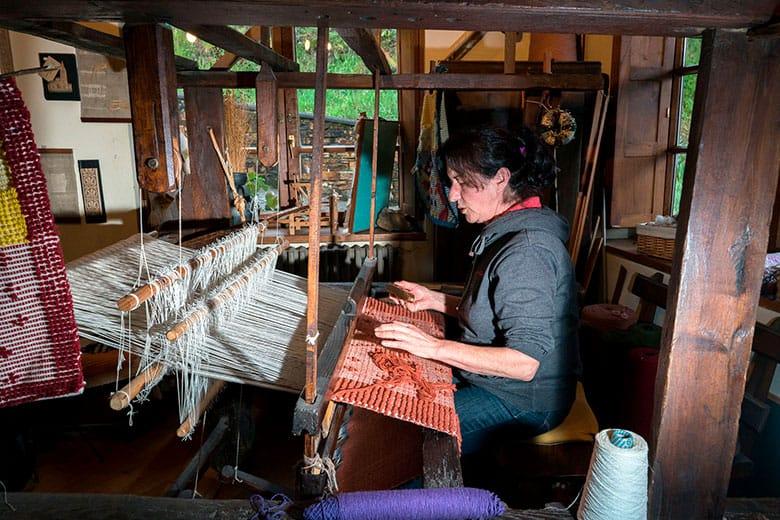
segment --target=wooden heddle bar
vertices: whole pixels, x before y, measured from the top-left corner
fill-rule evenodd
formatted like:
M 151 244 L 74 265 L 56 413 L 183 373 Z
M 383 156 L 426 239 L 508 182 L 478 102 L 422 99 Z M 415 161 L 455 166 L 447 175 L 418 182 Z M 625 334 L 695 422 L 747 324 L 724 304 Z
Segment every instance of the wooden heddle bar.
M 129 312 L 135 310 L 142 304 L 183 278 L 189 273 L 195 271 L 215 258 L 225 253 L 237 244 L 240 237 L 237 232 L 233 238 L 229 239 L 208 247 L 203 251 L 190 259 L 186 263 L 178 265 L 172 269 L 170 273 L 161 276 L 141 286 L 132 292 L 120 298 L 117 302 L 118 309 L 123 312 Z M 268 225 L 261 221 L 258 225 L 258 231 L 263 232 Z
M 265 251 L 263 255 L 246 268 L 236 275 L 232 282 L 206 301 L 204 306 L 199 307 L 183 319 L 172 326 L 166 333 L 166 338 L 170 341 L 175 341 L 197 323 L 208 317 L 211 312 L 235 297 L 241 289 L 251 281 L 253 277 L 263 270 L 268 268 L 271 261 L 275 261 L 278 255 L 288 247 L 289 242 L 284 240 L 269 250 Z

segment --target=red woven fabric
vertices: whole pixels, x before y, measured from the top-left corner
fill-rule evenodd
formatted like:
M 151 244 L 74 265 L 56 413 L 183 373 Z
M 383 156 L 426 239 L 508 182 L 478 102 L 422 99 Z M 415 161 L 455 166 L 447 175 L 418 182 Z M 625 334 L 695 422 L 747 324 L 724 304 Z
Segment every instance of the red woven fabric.
M 411 323 L 433 336 L 443 337 L 443 321 L 441 316 L 427 311 L 412 313 L 401 307 L 367 297 L 362 310 L 358 316 L 352 340 L 344 348 L 330 383 L 326 399 L 350 404 L 449 434 L 461 441 L 459 423 L 454 404 L 454 388 L 451 369 L 446 365 L 414 356 L 408 353 L 384 348 L 373 332 L 379 324 L 397 321 Z
M 26 242 L 0 247 L 0 408 L 45 398 L 77 393 L 83 391 L 84 383 L 80 361 L 80 350 L 70 290 L 59 240 L 49 202 L 46 182 L 32 131 L 29 112 L 13 79 L 0 80 L 0 140 L 10 172 L 10 183 L 15 188 L 27 230 Z

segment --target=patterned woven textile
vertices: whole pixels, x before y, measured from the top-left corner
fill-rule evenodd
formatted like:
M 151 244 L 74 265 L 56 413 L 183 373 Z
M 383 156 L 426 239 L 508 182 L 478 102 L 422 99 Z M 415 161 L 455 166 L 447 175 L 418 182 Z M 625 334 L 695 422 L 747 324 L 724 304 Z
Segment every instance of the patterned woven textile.
M 412 323 L 429 334 L 443 338 L 443 321 L 441 316 L 427 311 L 412 313 L 400 307 L 367 297 L 358 316 L 353 336 L 343 350 L 330 383 L 326 399 L 350 404 L 392 417 L 444 432 L 457 438 L 460 445 L 461 438 L 458 418 L 454 406 L 454 388 L 451 369 L 446 365 L 414 356 L 409 353 L 383 348 L 373 331 L 379 324 L 397 321 Z
M 66 277 L 64 262 L 47 193 L 46 180 L 41 167 L 39 154 L 34 141 L 29 114 L 13 79 L 0 80 L 0 408 L 40 399 L 79 393 L 83 390 L 84 383 L 80 361 L 80 350 L 69 284 Z

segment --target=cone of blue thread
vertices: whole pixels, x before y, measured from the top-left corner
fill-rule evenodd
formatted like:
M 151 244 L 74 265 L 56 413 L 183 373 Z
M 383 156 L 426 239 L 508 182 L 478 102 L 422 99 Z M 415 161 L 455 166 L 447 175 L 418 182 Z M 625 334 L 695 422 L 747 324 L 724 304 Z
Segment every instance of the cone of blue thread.
M 440 489 L 413 489 L 343 493 L 329 497 L 307 508 L 304 512 L 304 520 L 407 520 L 413 518 L 417 520 L 485 520 L 497 517 L 505 512 L 505 504 L 492 492 L 475 488 L 442 488 Z

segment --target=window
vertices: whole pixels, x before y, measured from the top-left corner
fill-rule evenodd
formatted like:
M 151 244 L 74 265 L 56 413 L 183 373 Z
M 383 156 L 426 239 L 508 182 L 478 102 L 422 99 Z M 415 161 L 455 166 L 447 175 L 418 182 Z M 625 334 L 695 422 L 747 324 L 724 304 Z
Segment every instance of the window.
M 675 66 L 673 70 L 673 89 L 671 111 L 673 118 L 670 128 L 667 168 L 667 186 L 671 186 L 669 206 L 672 215 L 678 215 L 683 179 L 687 156 L 694 97 L 696 86 L 701 49 L 701 38 L 696 38 L 684 38 L 678 40 L 675 55 Z

